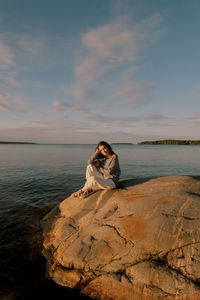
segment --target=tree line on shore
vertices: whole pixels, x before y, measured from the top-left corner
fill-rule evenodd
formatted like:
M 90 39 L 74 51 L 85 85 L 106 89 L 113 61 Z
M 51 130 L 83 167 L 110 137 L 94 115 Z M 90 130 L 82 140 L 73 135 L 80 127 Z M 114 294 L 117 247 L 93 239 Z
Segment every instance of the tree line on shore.
M 200 140 L 176 140 L 168 139 L 166 140 L 149 141 L 147 141 L 139 142 L 138 144 L 156 145 L 162 145 L 160 144 L 165 145 L 200 145 Z

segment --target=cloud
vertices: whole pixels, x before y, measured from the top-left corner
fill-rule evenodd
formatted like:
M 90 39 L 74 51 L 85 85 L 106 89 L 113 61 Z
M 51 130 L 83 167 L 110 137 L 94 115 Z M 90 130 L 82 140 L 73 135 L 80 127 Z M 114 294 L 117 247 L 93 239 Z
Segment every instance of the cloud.
M 13 70 L 4 70 L 0 75 L 0 88 L 1 92 L 4 91 L 4 92 L 7 91 L 7 92 L 13 89 L 19 88 L 23 86 L 23 84 L 22 82 L 18 80 L 18 74 L 17 70 L 11 69 Z
M 10 34 L 6 34 L 0 33 L 0 71 L 1 69 L 0 78 L 0 111 L 12 113 L 19 112 L 26 112 L 30 110 L 30 107 L 24 95 L 24 85 L 20 78 L 21 72 L 24 71 L 27 66 L 29 67 L 31 58 L 35 59 L 39 57 L 43 48 L 43 43 L 39 40 L 34 40 L 28 37 L 18 35 Z
M 152 92 L 151 83 L 135 81 L 133 75 L 140 67 L 136 65 L 139 61 L 143 49 L 150 46 L 159 38 L 162 33 L 158 26 L 160 22 L 159 16 L 154 16 L 144 21 L 135 23 L 117 21 L 110 24 L 106 24 L 94 29 L 89 30 L 81 37 L 81 54 L 75 63 L 74 70 L 74 74 L 75 82 L 67 92 L 74 97 L 76 103 L 81 103 L 84 105 L 93 102 L 93 106 L 98 102 L 108 102 L 120 101 L 127 104 L 136 103 L 144 103 L 152 100 Z
M 52 105 L 54 111 L 60 112 L 65 110 L 70 107 L 71 107 L 71 105 L 67 103 L 62 101 L 57 100 L 53 102 Z
M 0 93 L 0 111 L 12 113 L 13 112 L 21 113 L 22 112 L 27 112 L 30 108 L 25 99 L 22 95 L 8 93 L 5 95 Z
M 14 65 L 14 61 L 15 57 L 14 53 L 11 47 L 9 46 L 4 42 L 0 41 L 0 69 L 5 70 L 13 66 Z
M 100 114 L 92 112 L 89 112 L 85 110 L 86 111 L 82 111 L 85 115 L 86 123 L 88 129 L 89 127 L 91 131 L 101 131 L 109 129 L 107 130 L 114 132 L 115 132 L 117 128 L 119 128 L 125 132 L 131 132 L 133 128 L 138 126 L 157 127 L 176 126 L 179 122 L 180 124 L 180 120 L 171 116 L 166 116 L 162 114 L 155 113 L 151 113 L 136 115 L 127 115 L 123 114 L 119 116 L 120 115 L 111 116 L 107 114 Z
M 185 118 L 186 122 L 187 120 L 192 121 L 199 121 L 200 119 L 200 112 L 196 112 L 191 115 L 186 117 Z
M 0 129 L 0 134 L 1 140 L 22 141 L 29 141 L 43 143 L 84 143 L 82 144 L 91 143 L 96 143 L 103 139 L 112 142 L 116 141 L 125 142 L 129 141 L 132 142 L 135 136 L 133 133 L 125 133 L 120 131 L 112 132 L 106 131 L 108 132 L 100 131 L 96 132 L 88 130 L 83 131 L 81 130 L 73 130 L 75 129 L 68 130 L 68 128 L 48 127 L 50 128 L 38 127 L 22 127 L 20 128 L 16 128 Z
M 30 136 L 32 141 L 46 143 L 95 143 L 103 139 L 113 142 L 136 142 L 140 140 L 164 138 L 169 137 L 180 138 L 179 133 L 183 131 L 184 136 L 188 133 L 189 138 L 195 137 L 195 132 L 193 127 L 189 128 L 187 123 L 184 120 L 156 113 L 152 113 L 129 116 L 124 115 L 119 117 L 91 113 L 85 112 L 86 119 L 81 121 L 80 119 L 72 120 L 63 115 L 59 118 L 50 118 L 43 120 L 24 121 L 22 126 L 18 126 L 12 125 L 12 128 L 0 128 L 0 135 L 2 140 L 23 140 L 30 141 Z M 166 126 L 174 126 L 170 136 Z
M 100 27 L 96 29 L 90 30 L 84 35 L 82 39 L 83 45 L 90 51 L 92 55 L 96 56 L 96 59 L 102 60 L 106 60 L 111 63 L 120 63 L 120 62 L 136 60 L 138 57 L 138 50 L 140 46 L 142 35 L 138 32 L 131 30 L 120 23 L 116 22 L 116 23 L 105 25 Z
M 4 42 L 0 41 L 0 68 L 2 71 L 0 75 L 0 111 L 12 113 L 10 112 L 25 112 L 29 109 L 29 105 L 27 104 L 24 96 L 20 93 L 18 89 L 23 85 L 17 78 L 18 71 L 17 70 L 16 57 L 15 52 L 13 47 L 9 46 Z
M 185 123 L 188 124 L 188 127 L 197 128 L 199 128 L 200 124 L 200 112 L 196 112 L 191 115 L 184 118 Z
M 116 98 L 123 99 L 123 105 L 124 103 L 128 104 L 132 104 L 148 102 L 151 100 L 152 100 L 152 90 L 153 86 L 150 83 L 146 82 L 138 82 L 134 81 L 136 82 L 125 82 L 122 86 L 122 87 L 117 88 L 117 90 L 112 96 L 112 98 Z

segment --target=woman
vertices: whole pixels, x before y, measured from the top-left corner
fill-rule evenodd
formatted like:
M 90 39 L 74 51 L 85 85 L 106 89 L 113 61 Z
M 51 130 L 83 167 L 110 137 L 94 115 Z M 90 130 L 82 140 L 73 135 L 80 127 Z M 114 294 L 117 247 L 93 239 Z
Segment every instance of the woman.
M 118 157 L 113 151 L 111 147 L 108 143 L 104 141 L 100 141 L 97 146 L 94 153 L 89 160 L 88 165 L 86 171 L 86 182 L 83 188 L 73 194 L 74 197 L 84 198 L 92 194 L 95 190 L 102 189 L 112 189 L 118 186 L 119 177 L 121 172 L 120 169 Z

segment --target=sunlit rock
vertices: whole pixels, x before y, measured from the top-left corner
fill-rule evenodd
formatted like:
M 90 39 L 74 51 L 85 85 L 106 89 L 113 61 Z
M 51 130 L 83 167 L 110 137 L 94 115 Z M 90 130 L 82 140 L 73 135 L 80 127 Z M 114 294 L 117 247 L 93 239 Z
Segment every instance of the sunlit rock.
M 80 290 L 80 292 L 95 299 L 132 300 L 165 299 L 196 300 L 200 299 L 200 179 L 187 176 L 168 176 L 154 179 L 126 180 L 121 180 L 121 189 L 99 191 L 89 197 L 84 199 L 69 197 L 62 202 L 45 217 L 43 226 L 44 238 L 44 254 L 47 260 L 47 274 L 60 285 Z

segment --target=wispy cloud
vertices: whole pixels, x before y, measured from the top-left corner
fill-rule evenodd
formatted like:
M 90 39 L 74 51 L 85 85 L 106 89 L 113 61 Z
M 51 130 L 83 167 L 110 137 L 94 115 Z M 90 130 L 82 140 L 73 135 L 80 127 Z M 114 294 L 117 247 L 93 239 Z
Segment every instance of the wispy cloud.
M 24 112 L 28 110 L 28 105 L 26 102 L 25 97 L 16 90 L 22 86 L 21 81 L 17 80 L 17 76 L 16 57 L 13 47 L 9 46 L 4 42 L 0 42 L 0 67 L 1 71 L 0 78 L 0 111 L 5 112 L 13 113 L 14 112 Z
M 113 142 L 135 142 L 146 139 L 157 139 L 169 137 L 180 138 L 179 133 L 180 128 L 183 128 L 183 120 L 176 118 L 155 113 L 151 113 L 131 116 L 120 116 L 122 117 L 104 115 L 91 113 L 85 111 L 86 118 L 83 120 L 78 119 L 76 120 L 63 116 L 59 118 L 49 118 L 45 120 L 35 119 L 27 121 L 27 123 L 16 127 L 0 129 L 0 135 L 2 139 L 21 140 L 25 140 L 30 141 L 30 136 L 32 141 L 40 142 L 71 143 L 94 143 L 104 139 Z M 167 126 L 173 126 L 170 136 L 167 130 Z M 187 132 L 183 132 L 182 138 L 186 138 Z M 192 132 L 193 128 L 188 129 L 188 135 Z M 160 129 L 162 126 L 162 136 Z
M 200 124 L 200 112 L 196 111 L 198 112 L 196 112 L 189 116 L 187 116 L 184 118 L 184 122 L 189 126 L 187 127 L 195 128 L 199 128 Z
M 57 100 L 53 102 L 52 105 L 53 110 L 57 112 L 65 111 L 67 108 L 71 107 L 71 105 L 63 101 Z
M 200 110 L 198 113 L 198 111 L 192 114 L 193 115 L 187 116 L 185 118 L 185 120 L 189 120 L 193 121 L 200 120 Z
M 0 111 L 7 112 L 13 112 L 17 113 L 26 112 L 30 110 L 30 107 L 26 101 L 24 97 L 24 96 L 16 94 L 7 93 L 6 95 L 0 93 Z
M 15 56 L 12 48 L 4 42 L 2 41 L 0 41 L 0 69 L 5 70 L 13 66 L 14 64 L 14 62 Z
M 24 69 L 31 67 L 30 62 L 32 59 L 37 60 L 41 53 L 43 48 L 43 43 L 39 40 L 34 40 L 28 37 L 16 35 L 0 33 L 0 71 L 1 69 L 0 78 L 0 111 L 7 112 L 11 113 L 26 112 L 30 110 L 30 105 L 27 100 L 27 98 L 24 94 L 24 85 L 20 75 Z
M 123 99 L 123 104 L 135 104 L 148 102 L 152 100 L 153 93 L 152 91 L 153 85 L 147 82 L 138 82 L 134 81 L 136 82 L 131 82 L 123 83 L 122 87 L 115 88 L 118 90 L 112 95 L 112 98 L 121 99 Z
M 74 68 L 75 83 L 68 91 L 74 98 L 76 102 L 84 104 L 90 102 L 107 101 L 120 101 L 127 104 L 149 102 L 152 98 L 152 94 L 151 83 L 135 81 L 133 74 L 133 68 L 135 71 L 140 67 L 135 64 L 139 62 L 142 49 L 151 45 L 159 38 L 162 33 L 160 29 L 160 17 L 156 15 L 144 21 L 136 23 L 123 22 L 117 21 L 110 24 L 103 25 L 95 29 L 88 30 L 82 37 L 81 42 L 82 56 L 76 62 Z
M 153 127 L 157 127 L 176 126 L 179 122 L 180 124 L 180 120 L 171 116 L 165 116 L 164 114 L 152 113 L 141 114 L 133 115 L 114 115 L 102 114 L 93 112 L 89 112 L 86 110 L 82 110 L 83 115 L 84 114 L 87 126 L 92 131 L 104 130 L 105 128 L 109 128 L 109 131 L 116 131 L 116 128 L 120 128 L 119 129 L 124 131 L 124 132 L 133 130 L 131 129 L 138 126 L 145 126 L 153 128 Z

